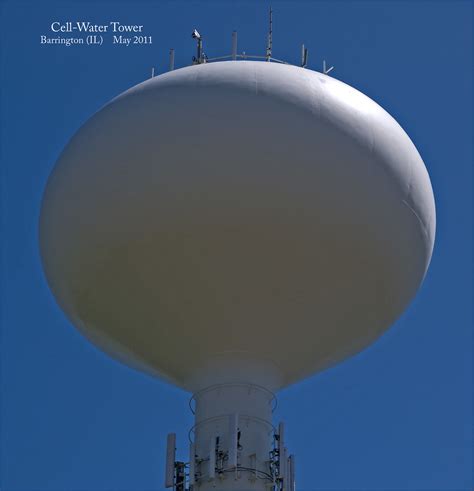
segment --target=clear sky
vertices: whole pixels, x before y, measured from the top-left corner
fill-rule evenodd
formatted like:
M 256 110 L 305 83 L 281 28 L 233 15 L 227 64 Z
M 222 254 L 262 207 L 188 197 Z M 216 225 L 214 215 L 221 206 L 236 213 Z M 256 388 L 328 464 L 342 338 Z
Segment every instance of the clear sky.
M 62 148 L 82 123 L 111 98 L 149 77 L 153 65 L 159 73 L 167 69 L 169 48 L 176 48 L 176 66 L 188 65 L 195 50 L 190 34 L 195 26 L 205 35 L 205 50 L 211 57 L 229 53 L 232 29 L 239 32 L 239 49 L 252 53 L 264 53 L 268 2 L 137 2 L 26 2 L 5 0 L 1 3 L 1 208 L 2 272 L 1 349 L 1 491 L 137 491 L 162 489 L 166 433 L 176 431 L 182 459 L 187 457 L 187 431 L 193 424 L 186 393 L 116 363 L 86 341 L 66 320 L 46 285 L 39 258 L 37 236 L 39 207 L 46 180 Z M 431 267 L 419 294 L 392 329 L 366 351 L 281 393 L 275 419 L 286 421 L 289 447 L 297 456 L 297 490 L 472 490 L 472 446 L 472 51 L 473 3 L 468 1 L 328 2 L 274 2 L 274 56 L 298 63 L 302 41 L 309 49 L 309 69 L 321 70 L 323 57 L 336 67 L 332 75 L 367 94 L 391 113 L 411 137 L 425 161 L 433 183 L 437 207 L 437 237 Z M 40 46 L 40 35 L 48 33 L 52 21 L 70 21 L 142 23 L 146 34 L 154 37 L 152 46 Z

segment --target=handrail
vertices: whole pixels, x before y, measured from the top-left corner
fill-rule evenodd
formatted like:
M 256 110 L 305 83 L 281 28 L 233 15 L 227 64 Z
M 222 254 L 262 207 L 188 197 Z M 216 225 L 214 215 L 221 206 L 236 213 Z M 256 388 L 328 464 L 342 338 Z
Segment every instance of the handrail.
M 271 412 L 273 413 L 277 408 L 278 402 L 276 395 L 268 389 L 262 386 L 256 384 L 238 383 L 229 383 L 227 384 L 218 384 L 212 385 L 201 390 L 192 395 L 189 401 L 189 406 L 191 411 L 194 416 L 195 414 L 195 407 L 192 406 L 192 402 L 196 403 L 196 397 L 201 395 L 209 391 L 227 387 L 246 387 L 250 389 L 256 389 L 266 393 L 270 396 L 270 401 L 269 401 L 272 406 Z
M 240 54 L 236 54 L 235 57 L 241 59 L 262 59 L 266 60 L 270 62 L 274 62 L 282 64 L 290 64 L 288 62 L 271 57 L 269 58 L 265 56 L 257 55 L 247 55 L 245 52 Z M 227 59 L 232 60 L 234 59 L 232 54 L 227 55 L 211 58 L 205 58 L 202 63 L 196 63 L 199 64 L 204 64 L 210 62 L 218 61 Z
M 222 415 L 214 416 L 203 420 L 199 422 L 192 426 L 188 432 L 188 436 L 190 443 L 195 443 L 191 435 L 195 433 L 196 428 L 210 422 L 215 421 L 221 419 L 228 419 L 232 414 L 224 414 Z M 262 418 L 245 414 L 239 414 L 239 418 L 251 420 L 262 423 L 270 428 L 268 435 L 277 433 L 276 427 L 270 422 Z

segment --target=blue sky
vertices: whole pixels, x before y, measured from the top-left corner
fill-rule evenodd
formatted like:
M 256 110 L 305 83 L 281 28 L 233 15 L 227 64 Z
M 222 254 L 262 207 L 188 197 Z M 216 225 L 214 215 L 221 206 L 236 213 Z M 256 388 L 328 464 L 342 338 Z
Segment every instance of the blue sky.
M 176 48 L 176 66 L 188 65 L 194 52 L 191 30 L 196 26 L 205 36 L 205 51 L 212 57 L 230 52 L 231 30 L 239 30 L 239 50 L 264 53 L 268 2 L 58 2 L 1 1 L 1 5 L 1 209 L 2 213 L 1 396 L 1 489 L 5 491 L 49 491 L 162 490 L 166 433 L 176 431 L 183 459 L 187 452 L 187 431 L 193 424 L 186 393 L 118 364 L 92 346 L 69 324 L 48 290 L 40 265 L 37 238 L 39 207 L 46 180 L 62 148 L 82 123 L 111 98 L 148 77 L 154 65 L 159 74 L 167 68 L 169 47 Z M 303 41 L 309 49 L 309 69 L 321 70 L 323 57 L 336 67 L 333 76 L 357 88 L 386 108 L 410 135 L 427 165 L 433 184 L 437 206 L 437 237 L 431 267 L 419 294 L 391 330 L 367 350 L 341 364 L 280 393 L 275 419 L 286 421 L 289 447 L 297 456 L 298 490 L 472 490 L 472 439 L 472 51 L 473 3 L 468 1 L 274 2 L 274 56 L 297 63 Z M 145 33 L 154 37 L 152 46 L 41 46 L 39 40 L 54 20 L 137 23 L 145 25 Z

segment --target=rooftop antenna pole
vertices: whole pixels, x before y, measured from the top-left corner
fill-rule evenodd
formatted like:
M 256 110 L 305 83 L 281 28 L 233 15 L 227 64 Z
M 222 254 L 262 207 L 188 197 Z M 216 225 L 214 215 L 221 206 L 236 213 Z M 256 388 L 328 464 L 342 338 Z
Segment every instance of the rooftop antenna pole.
M 232 34 L 232 60 L 236 60 L 237 56 L 237 31 L 233 31 Z
M 202 41 L 202 37 L 199 32 L 195 29 L 194 30 L 192 34 L 192 37 L 197 40 L 197 56 L 193 57 L 193 61 L 195 64 L 199 64 L 203 62 Z
M 270 61 L 272 54 L 272 9 L 270 6 L 269 15 L 269 30 L 267 43 L 266 58 L 267 61 Z
M 308 59 L 308 50 L 303 43 L 302 48 L 302 52 L 301 67 L 305 68 L 307 67 Z
M 170 71 L 174 70 L 174 60 L 175 56 L 174 49 L 170 49 L 170 54 L 169 52 L 170 57 L 169 64 L 169 69 Z

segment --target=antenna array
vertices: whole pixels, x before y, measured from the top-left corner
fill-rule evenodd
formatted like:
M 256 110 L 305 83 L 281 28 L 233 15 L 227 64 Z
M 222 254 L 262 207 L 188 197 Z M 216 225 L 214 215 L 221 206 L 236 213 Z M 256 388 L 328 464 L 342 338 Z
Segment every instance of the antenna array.
M 195 28 L 192 34 L 192 38 L 196 40 L 196 54 L 192 59 L 192 64 L 200 64 L 217 61 L 230 60 L 265 60 L 268 62 L 273 62 L 285 64 L 291 64 L 283 60 L 277 59 L 272 56 L 273 42 L 273 11 L 270 6 L 269 15 L 269 28 L 267 38 L 267 43 L 265 55 L 248 55 L 244 50 L 240 55 L 237 51 L 237 31 L 232 31 L 232 41 L 231 54 L 212 58 L 208 58 L 203 49 L 203 41 L 202 36 Z M 305 69 L 308 65 L 308 50 L 303 43 L 301 50 L 301 61 L 300 66 Z M 170 49 L 169 71 L 174 70 L 174 64 L 175 54 L 174 49 Z M 327 76 L 334 68 L 334 66 L 327 68 L 325 59 L 323 61 L 323 68 L 322 72 Z M 156 76 L 154 67 L 152 70 L 152 77 Z

